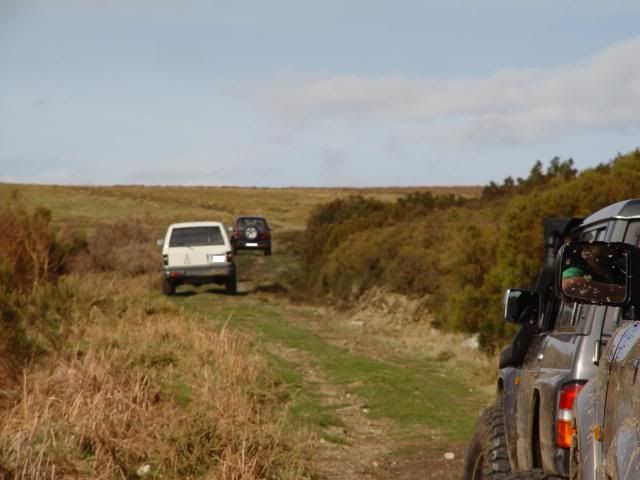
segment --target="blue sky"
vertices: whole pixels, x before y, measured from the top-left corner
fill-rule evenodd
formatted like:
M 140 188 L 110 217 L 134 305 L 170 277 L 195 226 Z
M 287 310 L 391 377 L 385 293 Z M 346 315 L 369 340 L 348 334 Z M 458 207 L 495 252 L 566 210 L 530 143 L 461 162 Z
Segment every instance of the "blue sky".
M 529 2 L 502 1 L 343 1 L 226 0 L 0 0 L 0 181 L 87 184 L 149 184 L 299 186 L 337 186 L 482 184 L 509 176 L 524 176 L 536 160 L 573 157 L 579 168 L 593 166 L 640 145 L 640 3 L 634 1 L 564 0 Z

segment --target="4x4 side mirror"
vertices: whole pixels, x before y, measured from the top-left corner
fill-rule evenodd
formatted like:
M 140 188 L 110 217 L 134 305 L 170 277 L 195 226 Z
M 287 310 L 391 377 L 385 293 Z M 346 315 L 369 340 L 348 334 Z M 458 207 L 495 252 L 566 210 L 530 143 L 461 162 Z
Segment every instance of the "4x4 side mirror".
M 558 262 L 556 270 L 556 291 L 560 297 L 569 302 L 587 303 L 612 306 L 627 306 L 632 300 L 632 271 L 637 262 L 637 249 L 628 244 L 617 242 L 573 242 L 563 246 L 558 254 Z
M 506 322 L 517 324 L 522 324 L 536 319 L 539 302 L 539 298 L 538 294 L 535 290 L 521 289 L 510 289 L 505 292 L 504 301 L 504 318 Z
M 164 239 L 157 239 L 156 241 L 156 245 L 159 247 L 163 247 L 164 243 Z

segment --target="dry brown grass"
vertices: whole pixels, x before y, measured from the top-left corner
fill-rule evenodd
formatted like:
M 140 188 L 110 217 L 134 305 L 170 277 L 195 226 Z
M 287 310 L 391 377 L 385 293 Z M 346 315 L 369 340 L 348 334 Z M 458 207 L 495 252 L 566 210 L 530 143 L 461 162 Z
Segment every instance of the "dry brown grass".
M 155 187 L 136 186 L 84 187 L 7 184 L 0 183 L 0 202 L 17 191 L 28 206 L 46 205 L 53 212 L 55 221 L 71 221 L 79 225 L 91 225 L 98 221 L 111 223 L 137 216 L 147 219 L 149 223 L 162 228 L 173 222 L 196 220 L 220 220 L 229 224 L 236 216 L 254 214 L 266 216 L 276 231 L 303 229 L 311 210 L 317 205 L 352 195 L 370 196 L 385 201 L 394 201 L 399 197 L 416 191 L 431 192 L 435 195 L 453 194 L 468 197 L 479 197 L 482 188 L 473 186 L 369 188 L 255 188 L 229 187 Z
M 478 348 L 478 337 L 460 333 L 446 332 L 434 328 L 432 324 L 433 316 L 426 305 L 426 298 L 409 298 L 404 295 L 390 292 L 375 287 L 365 293 L 352 308 L 343 313 L 347 323 L 361 325 L 368 337 L 385 345 L 384 351 L 395 351 L 400 355 L 408 355 L 423 359 L 428 362 L 440 363 L 458 372 L 461 378 L 468 380 L 470 384 L 493 394 L 497 371 L 498 355 L 489 356 Z
M 77 321 L 64 349 L 44 363 L 35 363 L 25 368 L 20 386 L 13 394 L 13 405 L 0 419 L 0 464 L 22 479 L 77 478 L 207 478 L 218 479 L 305 478 L 311 469 L 308 459 L 311 444 L 286 429 L 286 412 L 277 411 L 282 401 L 269 375 L 266 362 L 251 349 L 250 339 L 225 329 L 219 329 L 152 297 L 136 300 L 153 282 L 152 278 L 139 277 L 136 281 L 115 282 L 111 276 L 86 276 L 69 280 L 75 288 L 82 289 L 79 301 L 91 307 L 86 318 Z
M 140 273 L 153 272 L 158 255 L 152 239 L 163 234 L 167 224 L 183 220 L 218 219 L 229 222 L 239 214 L 262 214 L 272 220 L 276 242 L 280 232 L 302 229 L 314 205 L 356 193 L 391 201 L 411 191 L 432 189 L 271 189 L 148 187 L 56 187 L 0 184 L 0 205 L 17 189 L 29 210 L 43 204 L 52 210 L 53 227 L 70 226 L 70 239 L 85 238 L 83 266 L 74 265 L 83 276 L 64 276 L 57 286 L 57 272 L 48 290 L 37 287 L 51 276 L 46 249 L 35 251 L 37 258 L 23 267 L 1 269 L 37 293 L 11 305 L 22 311 L 14 323 L 24 329 L 24 343 L 43 345 L 27 364 L 24 358 L 5 364 L 5 354 L 0 347 L 0 478 L 5 468 L 20 479 L 79 478 L 136 478 L 289 479 L 308 478 L 314 469 L 309 459 L 314 439 L 289 429 L 286 410 L 286 394 L 262 357 L 258 356 L 250 338 L 211 325 L 201 318 L 187 315 L 149 292 L 156 290 L 157 275 Z M 50 247 L 63 237 L 47 230 L 45 246 Z M 25 257 L 5 247 L 5 258 L 13 262 Z M 70 289 L 74 295 L 62 296 L 63 289 Z M 17 381 L 4 383 L 9 374 Z M 442 192 L 466 194 L 456 189 Z
M 78 273 L 101 272 L 118 272 L 124 277 L 154 272 L 160 274 L 161 269 L 160 252 L 154 241 L 154 228 L 146 221 L 140 218 L 134 217 L 127 220 L 120 220 L 113 223 L 99 223 L 93 227 L 87 236 L 86 245 L 73 259 L 70 263 L 73 271 Z

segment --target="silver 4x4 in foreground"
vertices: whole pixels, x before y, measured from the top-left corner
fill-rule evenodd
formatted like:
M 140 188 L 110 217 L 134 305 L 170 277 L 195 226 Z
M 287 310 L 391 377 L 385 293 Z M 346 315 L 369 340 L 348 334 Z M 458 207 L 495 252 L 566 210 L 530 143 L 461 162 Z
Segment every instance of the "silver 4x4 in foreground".
M 612 351 L 611 338 L 620 321 L 620 308 L 614 303 L 606 303 L 606 296 L 599 301 L 581 300 L 569 295 L 559 295 L 555 288 L 565 272 L 557 263 L 558 252 L 566 240 L 589 243 L 600 242 L 637 242 L 640 229 L 640 200 L 629 200 L 606 207 L 585 219 L 548 219 L 544 226 L 544 261 L 535 287 L 529 290 L 513 289 L 505 294 L 505 320 L 521 325 L 511 344 L 501 352 L 496 402 L 481 415 L 466 458 L 464 479 L 533 479 L 570 478 L 570 464 L 574 464 L 571 447 L 574 440 L 575 416 L 582 416 L 585 396 L 579 395 L 589 380 L 602 373 L 606 367 L 598 367 L 603 350 Z M 579 444 L 580 455 L 589 446 L 594 457 L 597 445 L 588 439 Z M 583 433 L 582 425 L 602 425 L 594 434 L 606 432 L 606 419 L 603 424 L 578 422 L 578 429 Z M 576 291 L 580 291 L 580 285 L 574 280 Z M 637 471 L 630 478 L 640 478 Z M 617 416 L 621 423 L 624 413 Z M 589 382 L 587 391 L 594 389 Z
M 168 229 L 162 247 L 163 267 L 162 290 L 165 295 L 173 295 L 177 286 L 187 284 L 196 286 L 210 283 L 223 284 L 227 293 L 234 295 L 237 291 L 237 282 L 236 267 L 233 260 L 232 249 L 224 225 L 220 222 L 189 222 L 170 225 Z

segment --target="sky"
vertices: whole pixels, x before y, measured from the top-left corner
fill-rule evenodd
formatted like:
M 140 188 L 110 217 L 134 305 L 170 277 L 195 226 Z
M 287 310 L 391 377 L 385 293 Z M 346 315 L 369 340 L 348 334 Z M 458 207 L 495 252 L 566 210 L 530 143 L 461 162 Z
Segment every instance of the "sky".
M 25 183 L 283 186 L 360 186 L 480 185 L 509 176 L 526 176 L 535 162 L 573 158 L 578 169 L 590 168 L 640 146 L 640 1 L 540 0 L 531 3 L 508 0 L 365 0 L 0 0 L 0 181 Z

